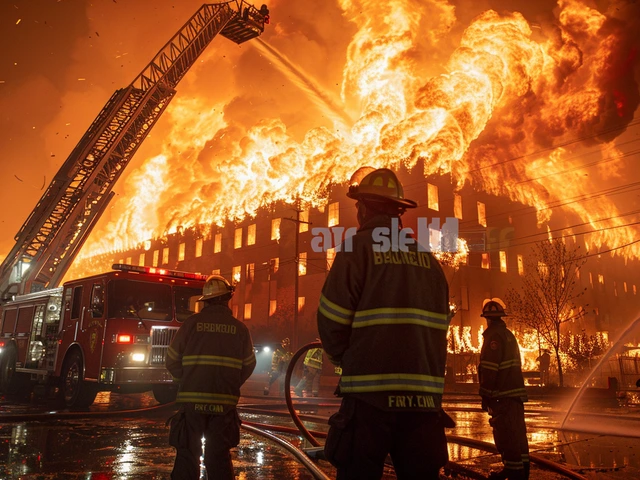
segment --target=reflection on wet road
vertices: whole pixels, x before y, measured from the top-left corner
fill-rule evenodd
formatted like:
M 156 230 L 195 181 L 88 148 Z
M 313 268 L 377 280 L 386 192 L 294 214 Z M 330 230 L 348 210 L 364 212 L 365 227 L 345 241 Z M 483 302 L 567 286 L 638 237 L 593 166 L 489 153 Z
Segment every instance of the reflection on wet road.
M 97 416 L 61 417 L 52 414 L 50 419 L 26 420 L 13 423 L 0 423 L 0 479 L 168 479 L 173 465 L 174 451 L 168 444 L 168 428 L 164 423 L 176 407 L 167 406 L 137 415 L 129 413 L 111 417 L 108 412 L 149 407 L 157 405 L 151 394 L 131 395 L 102 394 L 88 412 L 97 412 Z M 547 400 L 527 403 L 527 421 L 532 452 L 567 465 L 589 478 L 621 479 L 640 478 L 640 439 L 623 435 L 640 436 L 640 414 L 633 409 L 595 409 L 579 412 L 568 421 L 567 426 L 582 429 L 582 433 L 556 430 L 562 419 L 559 408 Z M 232 452 L 237 476 L 241 480 L 266 479 L 313 479 L 312 474 L 280 448 L 269 441 L 243 431 L 240 446 Z M 492 434 L 485 413 L 480 411 L 478 402 L 474 396 L 447 396 L 445 408 L 456 421 L 458 426 L 449 434 L 492 443 Z M 499 457 L 480 450 L 450 443 L 450 458 L 486 475 L 490 469 L 500 469 Z M 41 403 L 19 404 L 3 398 L 0 416 L 41 412 L 45 409 Z M 328 397 L 300 409 L 310 414 L 327 417 L 336 410 L 338 402 L 333 398 Z M 243 412 L 242 417 L 247 422 L 266 423 L 292 427 L 293 423 L 286 415 L 278 416 Z M 286 409 L 281 398 L 243 398 L 244 403 L 254 406 L 264 403 L 282 412 Z M 559 475 L 541 470 L 534 465 L 531 480 L 563 478 Z M 300 435 L 279 434 L 295 445 L 309 447 Z M 326 422 L 306 423 L 311 430 L 326 431 Z M 318 465 L 331 477 L 335 478 L 335 471 L 324 461 Z M 395 478 L 389 473 L 384 479 Z

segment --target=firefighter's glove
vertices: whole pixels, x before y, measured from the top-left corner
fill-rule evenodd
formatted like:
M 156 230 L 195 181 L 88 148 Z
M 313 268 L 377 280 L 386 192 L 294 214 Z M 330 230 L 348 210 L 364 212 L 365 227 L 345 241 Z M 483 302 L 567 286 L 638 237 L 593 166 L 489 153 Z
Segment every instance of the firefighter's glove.
M 481 399 L 481 407 L 483 411 L 488 411 L 489 409 L 489 398 L 485 396 L 482 396 Z
M 439 421 L 443 426 L 445 428 L 455 428 L 456 424 L 453 418 L 449 415 L 442 409 L 439 412 Z

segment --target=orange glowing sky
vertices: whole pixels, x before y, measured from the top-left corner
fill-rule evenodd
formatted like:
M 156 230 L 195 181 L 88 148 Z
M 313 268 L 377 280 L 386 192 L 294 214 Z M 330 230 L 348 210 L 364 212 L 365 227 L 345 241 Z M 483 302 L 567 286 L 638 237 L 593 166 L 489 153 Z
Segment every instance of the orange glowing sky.
M 181 226 L 241 217 L 274 200 L 290 200 L 299 195 L 317 206 L 325 199 L 317 194 L 333 182 L 344 182 L 360 165 L 391 166 L 399 162 L 410 168 L 425 158 L 426 171 L 414 175 L 447 173 L 458 186 L 470 182 L 477 188 L 540 208 L 539 221 L 547 219 L 544 207 L 585 195 L 591 197 L 566 207 L 596 229 L 605 229 L 590 241 L 617 247 L 636 241 L 635 228 L 611 228 L 637 221 L 637 194 L 631 189 L 626 196 L 596 195 L 607 187 L 631 188 L 640 175 L 635 167 L 640 143 L 638 104 L 640 6 L 629 2 L 561 0 L 557 2 L 409 0 L 279 0 L 269 3 L 272 21 L 261 38 L 239 46 L 217 37 L 179 86 L 177 95 L 116 186 L 117 196 L 84 248 L 83 255 L 128 247 Z M 0 35 L 5 47 L 0 54 L 0 160 L 3 172 L 0 200 L 5 207 L 0 214 L 0 254 L 12 248 L 12 239 L 60 165 L 115 89 L 126 86 L 201 4 L 192 1 L 138 0 L 85 3 L 21 0 L 0 5 Z M 625 254 L 640 257 L 640 248 L 633 244 Z

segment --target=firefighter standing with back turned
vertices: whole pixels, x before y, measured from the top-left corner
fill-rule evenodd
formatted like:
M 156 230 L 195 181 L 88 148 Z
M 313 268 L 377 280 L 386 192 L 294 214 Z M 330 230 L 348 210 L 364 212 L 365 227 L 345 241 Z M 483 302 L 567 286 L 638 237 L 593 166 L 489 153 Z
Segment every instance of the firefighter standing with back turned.
M 482 409 L 489 412 L 495 444 L 502 457 L 504 468 L 499 472 L 493 472 L 489 478 L 494 479 L 524 480 L 529 479 L 530 463 L 523 402 L 527 401 L 527 395 L 524 385 L 524 380 L 521 369 L 521 358 L 517 341 L 502 319 L 506 314 L 501 304 L 495 301 L 489 301 L 484 306 L 481 316 L 486 318 L 489 327 L 483 332 L 483 343 L 478 371 L 482 401 Z
M 171 477 L 172 480 L 196 480 L 200 478 L 200 461 L 203 435 L 205 439 L 204 461 L 208 480 L 231 480 L 235 478 L 229 449 L 238 446 L 240 422 L 236 409 L 240 394 L 240 388 L 253 372 L 256 362 L 253 344 L 247 327 L 233 316 L 228 304 L 235 289 L 222 276 L 212 275 L 206 281 L 201 299 L 205 304 L 202 311 L 188 318 L 178 331 L 168 350 L 166 366 L 179 385 L 176 402 L 182 405 L 179 411 L 171 420 L 170 444 L 178 449 Z
M 331 362 L 343 369 L 336 394 L 344 396 L 339 411 L 329 419 L 330 428 L 324 451 L 328 460 L 337 467 L 337 480 L 381 478 L 387 453 L 391 455 L 397 479 L 438 479 L 440 469 L 448 460 L 447 444 L 444 427 L 453 427 L 453 421 L 441 410 L 446 356 L 446 335 L 450 320 L 448 285 L 441 266 L 431 253 L 417 250 L 415 242 L 407 251 L 376 251 L 375 235 L 400 228 L 400 217 L 406 209 L 417 207 L 416 202 L 404 198 L 402 185 L 390 169 L 377 169 L 366 175 L 359 184 L 350 186 L 348 197 L 356 200 L 358 229 L 349 252 L 346 247 L 337 253 L 323 288 L 317 316 L 318 327 L 324 350 Z

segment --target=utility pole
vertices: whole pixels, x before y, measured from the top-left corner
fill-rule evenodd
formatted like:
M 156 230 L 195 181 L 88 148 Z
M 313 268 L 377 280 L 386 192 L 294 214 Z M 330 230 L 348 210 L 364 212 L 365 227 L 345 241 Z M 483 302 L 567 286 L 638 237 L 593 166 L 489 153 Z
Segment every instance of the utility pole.
M 283 217 L 284 219 L 295 223 L 295 249 L 294 268 L 295 272 L 294 281 L 294 304 L 292 342 L 292 347 L 297 350 L 298 347 L 298 311 L 299 307 L 298 303 L 299 293 L 299 242 L 300 224 L 304 223 L 310 225 L 311 222 L 301 220 L 300 215 L 302 211 L 300 208 L 300 200 L 298 199 L 295 205 L 296 219 Z

